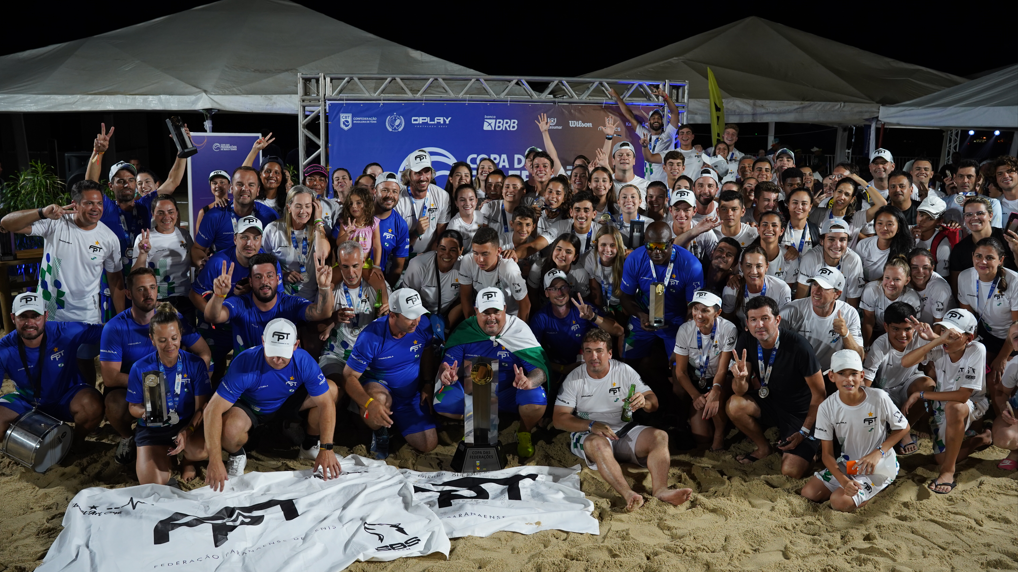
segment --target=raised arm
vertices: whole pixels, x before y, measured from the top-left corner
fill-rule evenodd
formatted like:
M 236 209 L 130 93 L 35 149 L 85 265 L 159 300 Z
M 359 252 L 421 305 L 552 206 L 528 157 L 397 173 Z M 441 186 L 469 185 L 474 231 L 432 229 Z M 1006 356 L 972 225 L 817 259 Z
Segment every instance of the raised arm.
M 102 162 L 102 158 L 108 147 L 115 128 L 111 126 L 109 133 L 106 132 L 104 123 L 101 123 L 101 132 L 97 135 L 93 145 L 93 152 L 90 158 L 86 171 L 85 179 L 90 181 L 99 182 L 101 176 Z
M 543 144 L 545 145 L 545 149 L 551 158 L 556 169 L 565 169 L 560 159 L 550 136 L 550 122 L 547 118 L 547 114 L 541 112 L 536 122 L 542 134 Z
M 664 85 L 660 88 L 651 88 L 651 92 L 653 95 L 661 97 L 665 103 L 668 109 L 670 115 L 669 120 L 670 125 L 676 129 L 679 125 L 679 111 L 676 105 L 670 97 Z
M 234 263 L 230 263 L 229 268 L 227 268 L 227 262 L 223 261 L 221 274 L 213 281 L 213 295 L 205 306 L 204 313 L 205 320 L 213 324 L 225 323 L 230 317 L 230 310 L 222 304 L 229 294 L 232 288 L 232 273 L 234 269 Z
M 305 319 L 309 322 L 313 322 L 323 320 L 331 317 L 334 309 L 333 298 L 331 291 L 332 285 L 332 265 L 320 263 L 316 258 L 315 262 L 316 268 L 316 279 L 318 287 L 318 292 L 316 302 L 308 306 L 305 312 Z
M 253 166 L 254 161 L 258 156 L 260 152 L 273 142 L 272 131 L 268 135 L 258 138 L 254 143 L 251 150 L 242 164 L 244 166 Z
M 76 209 L 74 203 L 63 207 L 53 204 L 46 207 L 37 209 L 27 209 L 7 214 L 0 221 L 0 226 L 6 231 L 21 234 L 28 234 L 31 229 L 31 225 L 35 222 L 47 218 L 54 220 L 59 220 L 63 215 L 75 213 Z
M 634 127 L 641 124 L 634 115 L 628 106 L 617 93 L 613 88 L 609 88 L 609 93 L 619 107 L 622 114 Z M 614 129 L 613 131 L 609 133 L 614 133 Z

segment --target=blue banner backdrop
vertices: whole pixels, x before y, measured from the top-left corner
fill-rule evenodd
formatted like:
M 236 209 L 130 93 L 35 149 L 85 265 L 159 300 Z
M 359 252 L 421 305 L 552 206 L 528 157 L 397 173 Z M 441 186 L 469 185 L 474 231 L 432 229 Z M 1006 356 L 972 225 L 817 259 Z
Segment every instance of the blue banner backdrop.
M 214 200 L 208 180 L 209 174 L 216 170 L 223 170 L 232 176 L 233 171 L 242 164 L 260 134 L 214 133 L 191 133 L 193 144 L 199 149 L 198 153 L 188 158 L 187 173 L 188 173 L 189 229 L 193 238 L 198 230 L 194 226 L 199 211 Z M 260 153 L 252 167 L 259 168 L 261 158 Z
M 436 176 L 436 184 L 444 187 L 450 166 L 457 161 L 466 161 L 474 169 L 481 158 L 489 157 L 507 174 L 522 174 L 526 178 L 524 166 L 526 149 L 531 146 L 545 147 L 536 120 L 540 113 L 547 113 L 552 124 L 549 130 L 552 142 L 568 171 L 575 156 L 582 154 L 592 159 L 604 142 L 604 118 L 613 115 L 627 131 L 628 138 L 639 150 L 639 138 L 617 108 L 592 105 L 558 105 L 550 103 L 442 103 L 438 102 L 376 103 L 333 102 L 328 104 L 328 137 L 330 170 L 344 166 L 356 177 L 368 163 L 377 162 L 385 169 L 399 173 L 405 168 L 407 157 L 415 150 L 424 148 L 431 154 Z M 637 151 L 637 173 L 643 173 L 643 155 Z

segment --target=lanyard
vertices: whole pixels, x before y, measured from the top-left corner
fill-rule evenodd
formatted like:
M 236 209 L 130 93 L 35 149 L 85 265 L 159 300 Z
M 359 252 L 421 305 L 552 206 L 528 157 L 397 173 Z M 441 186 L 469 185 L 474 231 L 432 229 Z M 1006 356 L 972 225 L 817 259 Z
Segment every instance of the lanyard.
M 503 229 L 503 233 L 509 233 L 508 217 L 505 208 L 503 200 L 501 207 L 500 206 L 501 212 L 501 217 Z
M 747 306 L 750 299 L 750 294 L 748 288 L 748 282 L 744 287 L 744 308 Z M 763 282 L 763 286 L 761 291 L 759 295 L 764 296 L 766 295 L 767 289 L 766 276 Z
M 437 304 L 436 313 L 441 315 L 442 309 L 442 301 L 441 290 L 442 292 L 441 274 L 438 265 L 438 258 L 436 253 L 435 260 L 435 272 L 437 292 Z
M 598 261 L 599 268 L 599 272 L 601 276 L 601 283 L 604 300 L 604 307 L 607 309 L 612 298 L 613 287 L 612 282 L 612 273 L 610 267 L 606 267 Z M 607 274 L 606 273 L 606 268 L 608 269 Z
M 762 347 L 758 340 L 758 364 L 761 386 L 762 388 L 766 388 L 769 382 L 776 356 L 778 352 L 780 339 L 780 331 L 771 352 L 768 365 L 764 369 L 764 360 Z
M 291 240 L 294 250 L 300 249 L 300 256 L 298 260 L 300 264 L 300 273 L 303 275 L 306 271 L 306 263 L 309 247 L 306 229 L 301 241 L 301 243 L 298 247 L 298 241 L 296 231 L 292 230 L 291 233 Z
M 802 254 L 805 243 L 806 238 L 808 234 L 809 229 L 808 225 L 804 225 L 797 250 L 801 254 Z M 794 242 L 794 229 L 789 224 L 790 241 Z
M 36 407 L 40 403 L 42 390 L 41 385 L 43 363 L 43 352 L 46 347 L 46 332 L 44 330 L 39 350 L 39 356 L 37 360 L 37 369 L 34 377 L 30 371 L 24 342 L 20 335 L 17 336 L 19 354 L 27 378 L 31 387 Z
M 240 216 L 235 212 L 235 210 L 231 204 L 228 208 L 229 208 L 229 212 L 231 217 L 231 221 L 233 228 L 235 234 L 236 232 Z M 253 211 L 252 214 L 253 216 Z
M 664 276 L 665 285 L 667 288 L 667 283 L 669 282 L 673 267 L 676 255 L 676 251 L 673 247 L 671 257 Z M 658 282 L 656 274 L 655 264 L 648 257 L 648 262 L 650 263 L 650 267 L 653 278 L 653 282 Z
M 585 253 L 590 250 L 593 230 L 593 223 L 591 223 L 591 226 L 587 233 L 584 247 L 581 253 Z M 575 235 L 575 230 L 574 233 Z
M 412 211 L 414 214 L 415 218 L 422 218 L 427 215 L 428 207 L 427 202 L 428 198 L 427 193 L 424 199 L 422 199 L 422 208 L 420 214 L 416 214 L 416 202 L 411 192 L 408 191 L 408 196 L 412 204 Z
M 169 403 L 170 392 L 167 392 L 167 404 L 169 411 L 177 411 L 179 403 L 182 380 L 182 369 L 183 361 L 179 354 L 179 349 L 175 369 L 175 379 L 173 383 L 174 388 L 172 393 L 173 397 L 173 405 Z M 159 371 L 163 378 L 169 381 L 166 371 L 162 362 L 157 354 L 156 360 Z
M 977 310 L 983 320 L 986 320 L 983 309 L 986 304 L 993 296 L 999 280 L 999 277 L 995 277 L 990 287 L 988 295 L 983 303 L 980 304 L 981 297 L 979 292 L 980 288 L 980 281 L 977 274 L 976 276 L 976 296 Z
M 715 338 L 717 327 L 717 319 L 714 320 L 710 336 L 710 341 L 706 352 L 703 351 L 701 333 L 697 327 L 697 344 L 698 350 L 703 358 L 703 361 L 699 370 L 699 376 L 702 381 L 705 377 L 710 363 L 710 350 L 718 344 Z
M 137 204 L 132 207 L 131 213 L 132 215 L 132 224 L 128 225 L 124 211 L 117 206 L 120 222 L 126 233 L 128 234 L 131 245 L 133 246 L 134 239 L 140 234 L 141 218 L 138 213 Z

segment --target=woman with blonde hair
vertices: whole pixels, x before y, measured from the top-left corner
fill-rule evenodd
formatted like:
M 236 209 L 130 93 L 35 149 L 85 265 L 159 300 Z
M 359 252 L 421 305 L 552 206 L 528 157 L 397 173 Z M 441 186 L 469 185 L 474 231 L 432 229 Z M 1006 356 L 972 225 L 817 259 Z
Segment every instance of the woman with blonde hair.
M 283 271 L 283 278 L 286 293 L 310 299 L 315 291 L 313 275 L 309 278 L 309 269 L 313 269 L 315 258 L 324 258 L 328 256 L 330 248 L 325 232 L 325 224 L 321 217 L 321 210 L 315 199 L 315 192 L 307 186 L 299 185 L 292 188 L 287 194 L 283 218 L 272 222 L 265 229 L 262 242 L 263 250 L 276 256 Z

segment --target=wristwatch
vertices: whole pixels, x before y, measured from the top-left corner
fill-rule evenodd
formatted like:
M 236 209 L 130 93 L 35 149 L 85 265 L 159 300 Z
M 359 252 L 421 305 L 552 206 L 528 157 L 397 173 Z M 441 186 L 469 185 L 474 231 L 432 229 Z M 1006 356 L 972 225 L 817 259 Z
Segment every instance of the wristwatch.
M 320 446 L 321 449 L 329 450 L 333 450 L 334 446 L 334 443 L 321 443 Z

